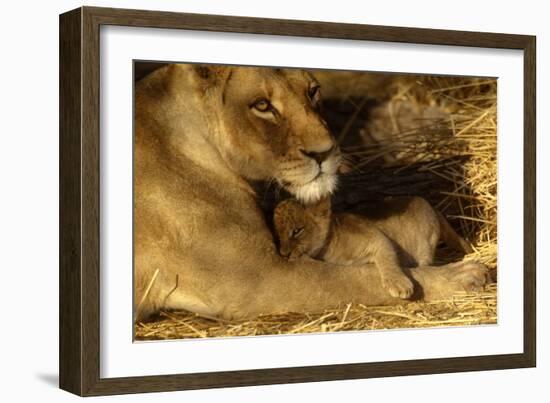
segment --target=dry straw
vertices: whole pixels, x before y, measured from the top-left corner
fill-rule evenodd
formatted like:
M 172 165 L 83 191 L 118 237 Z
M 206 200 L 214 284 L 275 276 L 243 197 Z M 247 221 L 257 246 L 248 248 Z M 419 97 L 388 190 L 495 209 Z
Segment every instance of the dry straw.
M 407 76 L 391 79 L 384 77 L 386 101 L 371 111 L 371 118 L 362 131 L 363 143 L 346 149 L 352 170 L 349 177 L 368 178 L 368 168 L 374 165 L 399 172 L 428 173 L 439 179 L 446 186 L 428 199 L 445 214 L 453 226 L 473 244 L 474 252 L 464 258 L 479 260 L 489 266 L 496 280 L 497 250 L 497 162 L 496 158 L 497 136 L 496 80 L 463 78 Z M 457 294 L 448 300 L 425 303 L 418 302 L 397 306 L 371 307 L 349 304 L 333 310 L 311 313 L 287 313 L 275 315 L 262 315 L 252 320 L 230 322 L 203 317 L 189 312 L 162 312 L 152 321 L 135 324 L 136 340 L 240 336 L 424 327 L 459 326 L 497 323 L 496 284 L 492 283 L 482 292 Z M 438 264 L 456 260 L 458 256 L 446 248 L 441 248 L 437 256 Z M 351 120 L 339 134 L 340 141 L 351 134 Z M 363 108 L 367 102 L 358 102 L 356 108 Z M 357 112 L 351 119 L 359 118 Z
M 417 302 L 393 307 L 383 306 L 368 307 L 361 305 L 349 304 L 339 309 L 313 313 L 288 313 L 276 315 L 262 315 L 253 320 L 231 322 L 207 318 L 188 312 L 162 312 L 156 321 L 136 324 L 136 340 L 155 340 L 185 338 L 195 338 L 262 335 L 372 330 L 406 328 L 480 325 L 497 323 L 496 293 L 496 284 L 490 284 L 485 291 L 476 293 L 458 293 L 452 299 L 425 303 Z

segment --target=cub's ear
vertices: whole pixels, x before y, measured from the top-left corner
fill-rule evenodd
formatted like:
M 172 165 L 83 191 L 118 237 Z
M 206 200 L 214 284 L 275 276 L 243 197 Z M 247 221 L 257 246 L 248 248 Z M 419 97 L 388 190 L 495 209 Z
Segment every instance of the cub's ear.
M 213 85 L 223 81 L 230 71 L 230 67 L 226 66 L 217 65 L 199 64 L 194 64 L 192 69 L 196 74 L 197 78 L 205 84 Z
M 330 217 L 331 213 L 331 200 L 330 195 L 329 197 L 325 197 L 318 202 L 307 206 L 308 211 L 312 214 L 319 217 Z
M 341 163 L 338 169 L 338 173 L 344 175 L 349 173 L 353 171 L 355 169 L 354 168 L 351 162 L 344 159 Z

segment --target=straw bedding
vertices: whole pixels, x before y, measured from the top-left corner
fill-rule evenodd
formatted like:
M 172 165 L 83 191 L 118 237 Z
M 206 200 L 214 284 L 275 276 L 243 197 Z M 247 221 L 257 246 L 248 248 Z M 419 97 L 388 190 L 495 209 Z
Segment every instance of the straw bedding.
M 347 173 L 342 178 L 341 185 L 333 201 L 335 210 L 350 211 L 387 196 L 404 195 L 418 195 L 426 198 L 447 217 L 452 226 L 474 246 L 474 253 L 464 257 L 442 246 L 436 254 L 436 263 L 446 263 L 464 258 L 480 260 L 491 269 L 492 277 L 496 282 L 497 253 L 497 169 L 496 80 L 479 78 L 316 72 L 325 90 L 325 114 L 346 156 Z M 228 322 L 212 318 L 205 318 L 189 312 L 162 312 L 150 321 L 135 324 L 135 340 L 217 337 L 409 328 L 494 324 L 497 320 L 496 283 L 488 285 L 483 292 L 458 294 L 447 300 L 431 302 L 417 302 L 396 306 L 370 307 L 352 304 L 321 312 L 263 315 L 253 320 Z

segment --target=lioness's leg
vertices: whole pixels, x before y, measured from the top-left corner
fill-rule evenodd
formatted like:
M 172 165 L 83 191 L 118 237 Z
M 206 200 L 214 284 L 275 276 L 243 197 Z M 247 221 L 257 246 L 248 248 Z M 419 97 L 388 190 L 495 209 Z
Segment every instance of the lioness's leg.
M 287 264 L 281 262 L 281 266 L 269 271 L 259 284 L 254 302 L 247 300 L 239 313 L 246 316 L 262 313 L 285 312 L 289 311 L 306 312 L 320 311 L 352 302 L 367 305 L 391 305 L 404 303 L 402 299 L 392 297 L 383 287 L 382 280 L 377 269 L 372 265 L 342 267 L 323 264 L 322 262 L 308 261 L 295 264 L 290 270 Z M 451 297 L 457 291 L 479 290 L 487 282 L 487 270 L 484 265 L 473 262 L 460 262 L 440 267 L 421 267 L 410 269 L 410 274 L 417 287 L 417 297 L 426 300 L 437 300 Z
M 163 309 L 192 309 L 198 300 L 203 301 L 209 310 L 201 313 L 228 319 L 252 317 L 262 314 L 289 312 L 317 312 L 352 302 L 367 305 L 390 305 L 404 303 L 401 299 L 392 297 L 384 288 L 378 271 L 374 265 L 350 266 L 343 267 L 312 260 L 302 260 L 291 262 L 281 260 L 267 265 L 252 267 L 238 262 L 233 273 L 238 275 L 231 279 L 213 284 L 206 284 L 195 277 L 194 287 L 189 288 L 187 282 L 182 282 L 177 289 L 166 289 L 164 294 L 156 294 L 159 300 L 152 305 L 158 306 L 164 303 Z M 458 291 L 479 289 L 486 283 L 487 269 L 482 264 L 470 262 L 461 262 L 439 267 L 421 267 L 410 269 L 409 273 L 417 287 L 418 297 L 427 300 L 448 298 Z M 189 308 L 180 304 L 190 301 Z M 170 298 L 165 297 L 171 291 Z

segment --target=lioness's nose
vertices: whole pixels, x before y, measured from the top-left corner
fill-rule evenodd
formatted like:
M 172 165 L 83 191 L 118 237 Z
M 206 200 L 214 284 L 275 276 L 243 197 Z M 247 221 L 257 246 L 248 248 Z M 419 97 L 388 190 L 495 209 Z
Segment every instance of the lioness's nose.
M 309 151 L 302 149 L 300 150 L 302 154 L 303 154 L 308 157 L 315 160 L 318 164 L 320 164 L 332 153 L 334 149 L 334 145 L 329 148 L 329 149 L 322 151 Z

